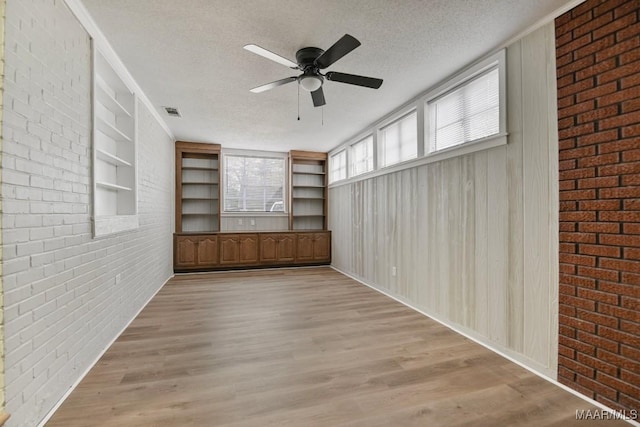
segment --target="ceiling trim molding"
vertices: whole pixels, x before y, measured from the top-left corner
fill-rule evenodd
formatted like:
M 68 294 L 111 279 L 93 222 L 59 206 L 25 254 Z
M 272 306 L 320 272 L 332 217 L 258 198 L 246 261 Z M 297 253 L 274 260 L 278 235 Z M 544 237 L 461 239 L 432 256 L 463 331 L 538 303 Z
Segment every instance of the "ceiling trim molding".
M 138 99 L 145 105 L 161 127 L 174 142 L 176 139 L 173 133 L 153 104 L 146 95 L 125 66 L 105 36 L 80 0 L 64 0 L 68 7 L 94 41 L 110 64 L 126 83 L 135 93 Z

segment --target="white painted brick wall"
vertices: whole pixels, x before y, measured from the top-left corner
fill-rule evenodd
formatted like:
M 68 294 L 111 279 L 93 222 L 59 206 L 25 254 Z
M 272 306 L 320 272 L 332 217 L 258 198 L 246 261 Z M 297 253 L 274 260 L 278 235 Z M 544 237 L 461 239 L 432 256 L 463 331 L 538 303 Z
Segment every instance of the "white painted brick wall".
M 35 426 L 57 402 L 146 301 L 172 275 L 173 143 L 143 104 L 139 104 L 138 186 L 139 230 L 98 239 L 91 237 L 90 41 L 88 35 L 61 0 L 8 0 L 6 10 L 6 42 L 2 172 L 5 329 L 6 410 L 12 415 L 6 427 Z M 121 282 L 116 284 L 116 274 L 121 274 Z

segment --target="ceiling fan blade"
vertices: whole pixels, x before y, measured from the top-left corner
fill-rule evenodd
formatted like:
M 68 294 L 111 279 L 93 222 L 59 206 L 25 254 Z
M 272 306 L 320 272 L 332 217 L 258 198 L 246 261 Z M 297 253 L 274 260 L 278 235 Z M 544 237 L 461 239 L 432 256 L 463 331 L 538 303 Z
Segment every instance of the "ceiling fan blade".
M 328 67 L 353 50 L 362 44 L 350 34 L 346 34 L 315 60 L 315 64 L 318 68 L 323 69 Z
M 377 89 L 382 85 L 383 81 L 384 80 L 380 79 L 362 76 L 343 73 L 337 72 L 328 72 L 325 76 L 328 80 L 360 86 Z
M 313 92 L 311 92 L 311 96 L 313 101 L 314 107 L 317 107 L 322 106 L 326 104 L 323 91 L 322 86 L 320 88 Z
M 283 85 L 297 80 L 297 77 L 290 77 L 283 79 L 279 80 L 263 85 L 250 89 L 251 92 L 256 93 L 260 93 L 274 88 Z
M 268 50 L 254 44 L 248 44 L 244 46 L 244 49 L 261 56 L 281 64 L 294 69 L 298 69 L 298 64 L 297 64 L 290 60 Z

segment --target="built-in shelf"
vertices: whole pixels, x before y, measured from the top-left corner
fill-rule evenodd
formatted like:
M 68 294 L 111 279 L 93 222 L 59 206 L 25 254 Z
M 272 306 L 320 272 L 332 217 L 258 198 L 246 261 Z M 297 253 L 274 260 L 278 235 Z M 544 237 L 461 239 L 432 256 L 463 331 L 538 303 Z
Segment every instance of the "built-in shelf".
M 131 163 L 123 159 L 104 150 L 100 149 L 96 149 L 96 154 L 98 158 L 105 161 L 117 166 L 126 166 L 131 167 L 132 165 Z
M 216 144 L 207 144 L 183 142 L 178 141 L 176 147 L 176 232 L 203 232 L 218 231 L 220 218 L 219 211 L 220 188 L 219 181 L 219 164 L 220 146 Z
M 107 182 L 103 182 L 97 181 L 96 184 L 99 187 L 112 190 L 133 191 L 133 189 L 132 188 L 119 185 Z
M 94 215 L 94 234 L 98 235 L 119 232 L 137 227 L 137 193 L 135 124 L 136 120 L 136 99 L 134 93 L 119 75 L 99 49 L 94 46 L 93 79 L 93 149 Z
M 291 167 L 290 184 L 291 182 L 290 229 L 295 230 L 303 229 L 314 230 L 326 230 L 326 175 L 327 158 L 326 153 L 291 151 L 289 155 Z

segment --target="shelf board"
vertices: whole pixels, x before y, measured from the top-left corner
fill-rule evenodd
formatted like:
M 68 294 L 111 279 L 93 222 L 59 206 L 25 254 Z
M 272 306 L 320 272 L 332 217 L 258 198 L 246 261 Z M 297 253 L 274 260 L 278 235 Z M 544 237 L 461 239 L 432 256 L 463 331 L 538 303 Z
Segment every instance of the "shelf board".
M 216 213 L 183 213 L 180 215 L 185 216 L 218 216 L 218 214 Z
M 181 166 L 182 170 L 191 170 L 206 171 L 217 172 L 218 170 L 218 168 L 203 167 L 191 166 Z
M 132 113 L 125 107 L 115 98 L 111 95 L 107 89 L 107 84 L 104 80 L 100 79 L 96 79 L 97 97 L 98 101 L 105 106 L 109 110 L 117 115 L 124 115 L 128 117 L 132 117 Z
M 319 188 L 323 189 L 326 187 L 323 185 L 295 185 L 295 184 L 292 186 L 294 190 L 297 188 Z
M 291 198 L 294 200 L 312 200 L 323 201 L 326 199 L 323 197 L 295 197 L 295 196 Z
M 123 166 L 132 167 L 131 163 L 123 159 L 104 150 L 100 149 L 96 149 L 96 154 L 97 158 L 117 166 Z
M 296 215 L 294 212 L 292 215 L 294 220 L 297 218 L 321 218 L 325 216 L 324 214 L 314 214 Z
M 218 200 L 218 198 L 206 197 L 182 197 L 182 200 L 185 201 L 209 201 L 213 202 Z
M 132 191 L 132 188 L 127 187 L 111 183 L 105 182 L 97 181 L 96 184 L 99 188 L 100 187 L 107 189 L 121 191 Z
M 322 176 L 327 174 L 324 172 L 315 172 L 299 171 L 295 171 L 294 169 L 293 174 L 296 175 L 318 175 Z
M 113 125 L 107 122 L 103 119 L 99 117 L 96 117 L 96 121 L 98 130 L 114 140 L 131 142 L 132 141 L 131 137 L 130 137 L 120 130 Z
M 216 181 L 215 183 L 211 182 L 184 182 L 183 180 L 182 184 L 185 185 L 218 185 L 218 183 Z

